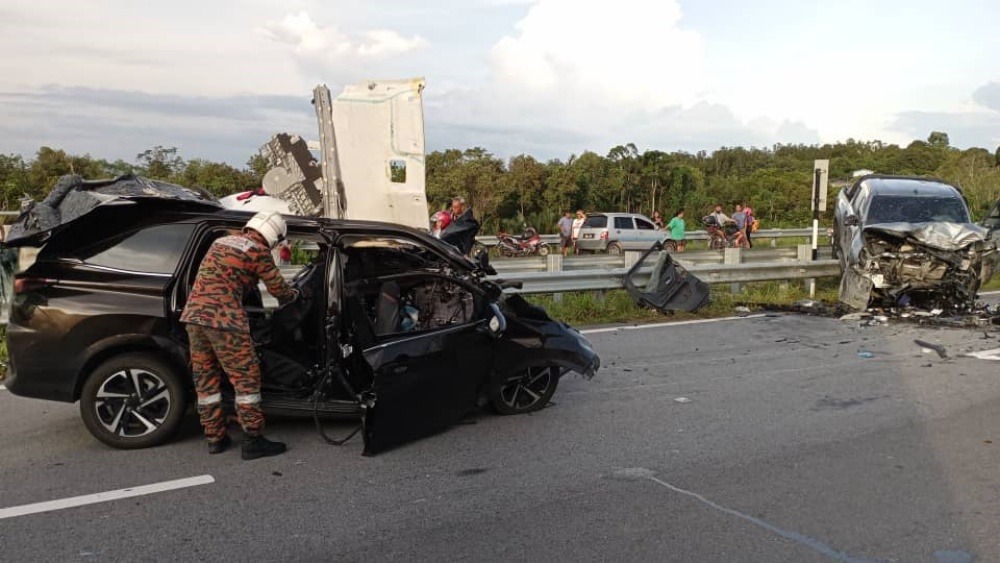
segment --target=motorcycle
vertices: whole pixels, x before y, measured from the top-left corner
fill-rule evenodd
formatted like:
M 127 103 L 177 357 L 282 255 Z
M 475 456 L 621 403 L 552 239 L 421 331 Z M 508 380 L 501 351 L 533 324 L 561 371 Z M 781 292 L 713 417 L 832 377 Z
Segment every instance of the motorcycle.
M 500 257 L 517 257 L 538 255 L 543 256 L 548 255 L 549 251 L 548 247 L 543 241 L 541 237 L 537 231 L 531 227 L 527 227 L 521 237 L 515 237 L 501 231 L 497 236 L 497 251 Z
M 716 250 L 739 247 L 744 248 L 749 248 L 746 238 L 739 236 L 739 232 L 734 221 L 729 221 L 723 225 L 719 225 L 714 216 L 710 215 L 702 218 L 702 224 L 705 228 L 709 238 L 708 243 L 709 249 Z

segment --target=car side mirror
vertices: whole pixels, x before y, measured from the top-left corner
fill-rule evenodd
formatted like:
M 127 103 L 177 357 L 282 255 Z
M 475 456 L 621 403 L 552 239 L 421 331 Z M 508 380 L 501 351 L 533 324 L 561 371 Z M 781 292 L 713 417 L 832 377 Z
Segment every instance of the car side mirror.
M 488 324 L 488 328 L 491 335 L 497 338 L 501 337 L 506 330 L 507 325 L 505 317 L 498 307 L 494 302 L 489 305 L 491 317 Z
M 858 226 L 860 223 L 858 217 L 855 215 L 848 215 L 844 220 L 844 224 L 847 226 Z

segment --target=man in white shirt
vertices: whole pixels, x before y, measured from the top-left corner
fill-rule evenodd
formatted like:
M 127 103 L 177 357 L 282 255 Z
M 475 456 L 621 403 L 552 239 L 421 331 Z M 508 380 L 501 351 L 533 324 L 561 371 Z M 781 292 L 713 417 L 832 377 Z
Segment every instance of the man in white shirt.
M 585 222 L 586 216 L 582 209 L 578 209 L 576 212 L 576 217 L 573 221 L 572 226 L 572 237 L 574 245 L 574 253 L 578 252 L 578 248 L 576 248 L 576 244 L 579 238 L 581 230 Z

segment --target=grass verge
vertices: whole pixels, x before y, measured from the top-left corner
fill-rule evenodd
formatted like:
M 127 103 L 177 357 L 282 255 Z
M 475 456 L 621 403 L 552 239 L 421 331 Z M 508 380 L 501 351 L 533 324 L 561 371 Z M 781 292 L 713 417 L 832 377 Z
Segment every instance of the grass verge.
M 574 325 L 583 325 L 634 322 L 677 321 L 732 316 L 737 306 L 745 306 L 752 309 L 775 305 L 791 305 L 800 300 L 810 298 L 802 283 L 761 282 L 744 285 L 740 293 L 731 292 L 728 284 L 712 286 L 709 304 L 693 313 L 679 312 L 672 314 L 665 314 L 636 305 L 624 290 L 601 292 L 586 292 L 564 293 L 558 302 L 552 295 L 529 296 L 527 300 L 546 309 L 552 317 Z M 837 298 L 837 283 L 835 279 L 818 279 L 816 300 L 834 302 Z

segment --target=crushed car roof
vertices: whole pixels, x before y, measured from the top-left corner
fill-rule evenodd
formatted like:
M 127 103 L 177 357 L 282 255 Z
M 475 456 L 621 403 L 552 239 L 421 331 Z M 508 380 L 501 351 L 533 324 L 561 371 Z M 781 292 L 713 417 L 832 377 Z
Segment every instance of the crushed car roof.
M 30 203 L 11 227 L 5 242 L 9 246 L 28 245 L 43 242 L 55 231 L 80 218 L 98 207 L 110 205 L 136 203 L 144 201 L 174 202 L 176 207 L 210 210 L 221 209 L 221 205 L 209 192 L 200 189 L 183 187 L 178 185 L 128 174 L 112 179 L 88 181 L 77 175 L 63 175 L 44 201 Z

